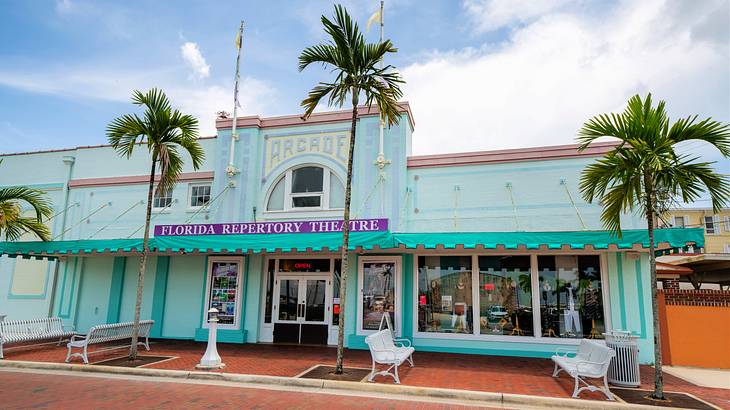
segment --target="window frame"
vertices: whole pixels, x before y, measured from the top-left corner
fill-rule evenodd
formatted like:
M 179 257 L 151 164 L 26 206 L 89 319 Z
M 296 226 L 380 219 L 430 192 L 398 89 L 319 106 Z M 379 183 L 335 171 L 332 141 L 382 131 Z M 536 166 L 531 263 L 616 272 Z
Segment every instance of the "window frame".
M 188 209 L 197 210 L 205 207 L 209 205 L 212 200 L 212 182 L 205 182 L 201 183 L 192 183 L 188 185 L 187 205 Z M 203 187 L 208 185 L 209 189 L 209 199 L 205 204 L 196 206 L 192 205 L 193 191 L 195 187 Z
M 601 272 L 601 279 L 603 310 L 605 326 L 605 332 L 609 332 L 612 328 L 611 314 L 612 313 L 607 272 L 607 253 L 603 252 L 573 250 L 569 251 L 541 251 L 536 253 L 521 251 L 505 251 L 497 250 L 493 252 L 466 252 L 454 253 L 439 251 L 413 253 L 413 279 L 412 302 L 414 306 L 412 310 L 412 334 L 414 338 L 462 340 L 499 342 L 510 342 L 548 344 L 578 345 L 581 339 L 542 337 L 541 316 L 539 312 L 539 276 L 537 261 L 538 256 L 571 255 L 598 255 Z M 479 256 L 526 256 L 530 256 L 533 320 L 533 336 L 492 335 L 479 333 L 479 326 L 473 326 L 472 334 L 421 332 L 418 328 L 418 258 L 422 256 L 470 256 L 472 260 L 472 301 L 479 301 L 478 285 L 479 275 L 478 260 Z M 479 310 L 472 305 L 473 323 L 479 323 Z M 537 311 L 534 306 L 538 306 Z
M 201 328 L 209 329 L 208 316 L 208 311 L 210 308 L 210 303 L 212 280 L 212 269 L 213 263 L 220 262 L 234 262 L 238 263 L 235 316 L 234 324 L 219 324 L 218 329 L 240 330 L 241 326 L 242 307 L 242 303 L 245 275 L 243 275 L 245 257 L 241 256 L 212 256 L 208 258 L 206 270 L 206 283 L 205 298 L 203 307 Z
M 360 256 L 358 259 L 358 284 L 357 313 L 356 334 L 359 336 L 366 336 L 377 332 L 377 330 L 363 329 L 363 314 L 362 303 L 364 295 L 363 289 L 364 283 L 364 263 L 395 263 L 396 271 L 394 287 L 395 305 L 394 317 L 396 318 L 395 331 L 396 336 L 400 337 L 402 334 L 402 329 L 404 318 L 402 314 L 402 300 L 403 296 L 402 287 L 402 256 Z
M 158 196 L 157 188 L 155 188 L 155 192 L 153 194 L 153 202 L 152 211 L 160 211 L 165 210 L 170 208 L 174 202 L 173 193 L 174 189 L 170 189 L 165 192 L 165 197 Z M 165 206 L 158 206 L 158 200 L 163 198 L 169 198 L 169 204 Z
M 706 235 L 718 235 L 720 230 L 719 223 L 719 217 L 716 215 L 703 215 L 702 220 L 704 230 Z M 710 218 L 712 226 L 712 232 L 709 231 L 707 219 Z
M 274 180 L 270 186 L 264 198 L 263 210 L 265 214 L 277 215 L 290 213 L 299 215 L 308 212 L 313 212 L 318 214 L 325 213 L 340 213 L 344 211 L 344 208 L 330 208 L 330 185 L 333 175 L 342 185 L 344 190 L 345 184 L 343 180 L 330 168 L 321 164 L 303 163 L 289 168 Z M 307 167 L 315 167 L 323 169 L 323 188 L 322 192 L 312 192 L 292 193 L 293 172 L 298 169 Z M 283 209 L 279 210 L 269 210 L 268 207 L 271 197 L 277 185 L 283 181 L 284 185 L 284 194 Z M 293 204 L 294 198 L 301 197 L 313 197 L 320 196 L 320 206 L 310 207 L 295 207 Z

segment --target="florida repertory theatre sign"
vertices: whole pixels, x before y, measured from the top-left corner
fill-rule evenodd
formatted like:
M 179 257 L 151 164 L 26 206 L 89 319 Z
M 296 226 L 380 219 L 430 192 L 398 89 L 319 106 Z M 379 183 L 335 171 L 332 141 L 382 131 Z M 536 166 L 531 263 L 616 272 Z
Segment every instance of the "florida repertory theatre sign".
M 232 223 L 206 224 L 156 225 L 154 231 L 155 236 L 186 236 L 209 235 L 273 234 L 294 233 L 315 233 L 338 232 L 342 231 L 343 220 L 320 220 L 318 221 L 296 221 L 274 222 Z M 388 230 L 388 218 L 378 219 L 359 219 L 350 221 L 350 232 L 375 232 Z

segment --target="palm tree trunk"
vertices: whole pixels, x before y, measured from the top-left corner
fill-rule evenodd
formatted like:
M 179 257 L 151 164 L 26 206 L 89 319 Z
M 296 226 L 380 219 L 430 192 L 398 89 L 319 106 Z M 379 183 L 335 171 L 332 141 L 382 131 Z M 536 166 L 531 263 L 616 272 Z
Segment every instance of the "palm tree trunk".
M 154 183 L 154 179 L 156 171 L 156 156 L 153 155 L 148 191 L 148 198 L 146 210 L 146 218 L 144 232 L 143 247 L 140 262 L 140 267 L 138 277 L 135 311 L 129 360 L 136 360 L 138 350 L 137 346 L 140 323 L 141 308 L 143 292 L 145 270 L 148 252 L 149 230 L 151 219 L 151 214 L 153 197 Z
M 652 398 L 660 400 L 664 400 L 663 387 L 662 360 L 661 337 L 658 310 L 657 285 L 656 265 L 654 235 L 654 200 L 653 183 L 650 173 L 644 172 L 644 181 L 646 196 L 646 209 L 647 225 L 649 240 L 649 252 L 650 274 L 652 297 L 653 330 L 654 336 L 654 367 L 655 373 L 654 378 L 655 386 Z
M 351 135 L 348 160 L 343 221 L 343 243 L 341 253 L 340 303 L 340 308 L 338 328 L 338 338 L 336 365 L 335 374 L 343 374 L 344 348 L 345 309 L 346 303 L 347 278 L 349 269 L 348 256 L 349 240 L 350 226 L 349 228 L 353 163 L 357 118 L 358 92 L 357 88 L 353 88 L 352 105 Z

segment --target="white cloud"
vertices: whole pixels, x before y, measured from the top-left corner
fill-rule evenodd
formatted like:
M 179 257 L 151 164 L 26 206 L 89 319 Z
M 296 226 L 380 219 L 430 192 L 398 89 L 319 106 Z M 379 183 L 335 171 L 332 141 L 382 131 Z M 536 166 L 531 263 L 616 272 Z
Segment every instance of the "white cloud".
M 62 13 L 68 12 L 72 10 L 74 6 L 74 5 L 71 0 L 57 0 L 56 3 L 56 8 L 57 12 Z
M 576 0 L 464 0 L 464 7 L 474 20 L 477 31 L 483 32 L 493 30 L 518 22 L 526 22 L 532 20 L 552 11 L 558 10 L 570 3 L 576 3 Z
M 185 42 L 181 47 L 181 53 L 184 60 L 192 69 L 195 75 L 199 78 L 207 78 L 210 74 L 210 65 L 207 64 L 197 44 L 193 42 Z
M 130 101 L 132 91 L 136 89 L 144 91 L 153 87 L 163 88 L 175 107 L 187 114 L 192 114 L 199 119 L 201 136 L 214 135 L 216 112 L 222 110 L 231 112 L 233 105 L 233 83 L 221 82 L 210 85 L 191 84 L 179 81 L 180 75 L 173 69 L 143 70 L 139 71 L 110 68 L 89 64 L 93 69 L 67 67 L 42 71 L 7 71 L 0 69 L 0 85 L 21 89 L 37 93 L 51 94 L 76 99 L 100 100 L 126 103 Z M 276 91 L 265 82 L 251 77 L 242 77 L 239 89 L 239 101 L 242 107 L 241 115 L 259 114 L 268 110 L 274 106 Z M 137 110 L 130 103 L 129 111 Z
M 648 0 L 643 2 L 625 1 L 596 18 L 564 10 L 547 14 L 515 30 L 506 42 L 500 45 L 486 44 L 481 48 L 436 52 L 402 70 L 406 81 L 405 96 L 411 102 L 415 116 L 414 153 L 421 154 L 573 143 L 577 131 L 587 119 L 597 114 L 622 110 L 627 99 L 634 94 L 652 92 L 656 99 L 666 99 L 672 118 L 694 114 L 727 121 L 730 110 L 729 82 L 730 60 L 727 26 L 727 0 L 693 2 L 691 7 L 678 2 Z

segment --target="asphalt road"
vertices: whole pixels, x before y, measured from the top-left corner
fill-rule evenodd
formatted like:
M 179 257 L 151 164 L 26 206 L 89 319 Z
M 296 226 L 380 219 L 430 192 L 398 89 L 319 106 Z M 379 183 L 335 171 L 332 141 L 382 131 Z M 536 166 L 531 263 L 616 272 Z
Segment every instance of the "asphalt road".
M 69 372 L 0 370 L 0 409 L 25 409 L 30 408 L 53 409 L 165 409 L 215 409 L 238 408 L 273 409 L 334 409 L 338 408 L 355 409 L 436 409 L 475 408 L 456 403 L 446 402 L 403 400 L 390 397 L 357 396 L 345 394 L 311 392 L 242 387 L 220 382 L 175 381 L 146 377 L 91 374 L 77 375 Z

